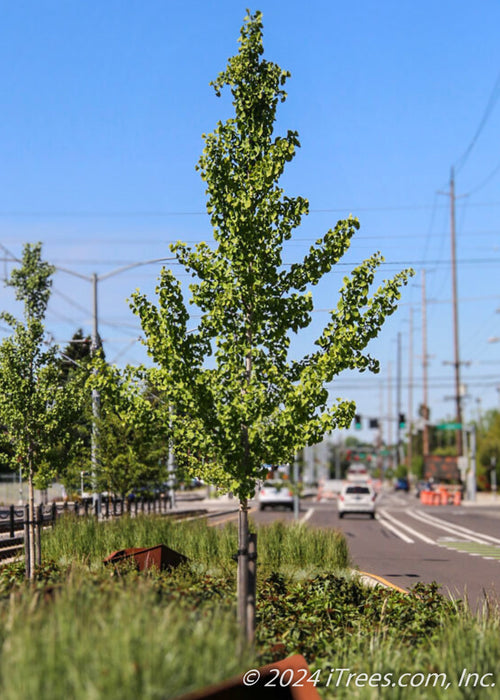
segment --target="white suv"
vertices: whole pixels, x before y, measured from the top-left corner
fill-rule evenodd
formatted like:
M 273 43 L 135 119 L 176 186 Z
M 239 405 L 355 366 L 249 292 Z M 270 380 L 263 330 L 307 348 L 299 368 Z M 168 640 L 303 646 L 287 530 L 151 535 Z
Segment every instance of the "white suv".
M 347 482 L 343 487 L 338 500 L 338 512 L 339 518 L 343 518 L 346 513 L 364 513 L 369 514 L 371 518 L 375 518 L 375 505 L 376 495 L 374 489 L 368 484 L 364 483 L 351 483 Z
M 290 483 L 285 480 L 279 479 L 267 480 L 262 483 L 258 493 L 258 498 L 259 510 L 263 510 L 267 507 L 284 507 L 293 510 L 294 506 L 294 501 L 293 494 L 290 487 Z

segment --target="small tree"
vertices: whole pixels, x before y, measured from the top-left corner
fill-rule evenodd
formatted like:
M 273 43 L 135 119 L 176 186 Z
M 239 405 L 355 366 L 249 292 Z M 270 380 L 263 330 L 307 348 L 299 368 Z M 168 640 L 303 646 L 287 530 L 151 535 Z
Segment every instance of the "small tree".
M 493 409 L 485 413 L 478 428 L 477 444 L 478 448 L 478 458 L 477 467 L 478 485 L 483 488 L 488 482 L 491 486 L 491 480 L 492 472 L 495 472 L 496 483 L 500 483 L 500 414 L 497 410 Z
M 91 350 L 91 336 L 84 336 L 82 329 L 78 329 L 73 335 L 72 339 L 58 355 L 59 374 L 58 385 L 74 386 L 79 383 L 81 397 L 78 414 L 73 413 L 73 422 L 68 428 L 71 435 L 72 450 L 68 451 L 66 440 L 54 445 L 51 455 L 51 460 L 57 467 L 57 475 L 64 485 L 68 494 L 80 490 L 82 471 L 87 471 L 90 462 L 92 421 L 91 392 L 85 385 L 90 374 Z
M 154 394 L 148 384 L 146 373 L 128 366 L 122 370 L 108 364 L 100 352 L 92 361 L 93 372 L 89 374 L 88 389 L 98 389 L 100 398 L 100 415 L 97 426 L 99 435 L 97 453 L 98 469 L 96 475 L 96 485 L 99 490 L 108 490 L 123 496 L 140 487 L 160 481 L 165 475 L 169 438 L 162 418 L 164 411 L 158 410 L 161 398 Z
M 395 310 L 400 287 L 407 282 L 408 272 L 401 272 L 368 297 L 381 256 L 377 253 L 356 268 L 340 289 L 340 299 L 323 333 L 315 340 L 316 351 L 298 360 L 289 357 L 290 337 L 310 325 L 313 306 L 311 290 L 342 256 L 359 225 L 353 217 L 340 221 L 313 246 L 302 262 L 285 267 L 282 262 L 282 248 L 309 209 L 307 199 L 286 197 L 277 184 L 287 162 L 291 161 L 299 144 L 297 132 L 288 131 L 285 137 L 272 137 L 277 106 L 287 98 L 283 88 L 289 74 L 263 58 L 261 13 L 245 17 L 238 54 L 229 59 L 226 70 L 212 83 L 218 97 L 225 86 L 231 90 L 235 115 L 205 137 L 205 148 L 198 167 L 207 186 L 207 205 L 217 246 L 214 251 L 204 242 L 191 249 L 180 243 L 171 247 L 179 261 L 196 280 L 190 287 L 193 303 L 202 315 L 196 332 L 186 330 L 189 317 L 179 283 L 170 271 L 163 269 L 157 290 L 158 307 L 136 291 L 131 306 L 140 317 L 149 353 L 158 367 L 151 374 L 171 405 L 171 425 L 176 452 L 203 478 L 237 494 L 240 502 L 238 593 L 239 620 L 245 632 L 247 599 L 246 578 L 248 532 L 247 501 L 255 492 L 256 480 L 265 476 L 264 465 L 289 463 L 301 447 L 319 442 L 326 431 L 350 425 L 354 415 L 354 402 L 339 400 L 329 407 L 326 384 L 344 369 L 378 370 L 378 362 L 362 351 L 377 334 L 386 317 Z
M 40 552 L 36 550 L 34 500 L 34 487 L 45 488 L 55 475 L 56 469 L 50 453 L 59 441 L 69 451 L 72 445 L 70 428 L 74 414 L 78 412 L 80 395 L 78 382 L 68 382 L 62 386 L 56 347 L 46 346 L 43 322 L 50 295 L 51 279 L 54 268 L 41 259 L 41 244 L 25 245 L 20 266 L 13 271 L 7 284 L 15 289 L 16 299 L 24 304 L 24 321 L 18 321 L 10 314 L 5 312 L 0 315 L 13 329 L 12 335 L 4 339 L 0 345 L 0 417 L 5 439 L 10 443 L 10 451 L 5 455 L 11 468 L 20 469 L 28 482 L 29 542 L 29 565 L 27 575 L 33 576 L 35 562 L 40 562 Z

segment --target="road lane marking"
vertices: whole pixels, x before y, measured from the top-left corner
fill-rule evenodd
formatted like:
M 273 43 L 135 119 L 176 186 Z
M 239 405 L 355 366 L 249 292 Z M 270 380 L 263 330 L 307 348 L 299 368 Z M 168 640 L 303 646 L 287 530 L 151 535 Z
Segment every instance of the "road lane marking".
M 442 543 L 447 547 L 456 551 L 466 553 L 475 556 L 481 556 L 486 559 L 500 560 L 500 548 L 496 547 L 493 545 L 480 545 L 470 542 L 454 542 L 446 541 Z
M 402 523 L 392 516 L 388 514 L 384 509 L 382 512 L 383 517 L 388 519 L 393 522 L 397 526 L 405 530 L 414 536 L 429 544 L 436 545 L 437 543 L 433 540 L 407 525 Z
M 417 511 L 408 511 L 409 515 L 420 521 L 449 532 L 451 534 L 458 535 L 473 541 L 479 544 L 496 544 L 500 545 L 500 540 L 494 537 L 482 534 L 464 527 L 450 523 L 434 517 L 426 513 L 424 514 Z
M 306 521 L 310 519 L 315 511 L 315 509 L 316 508 L 312 507 L 308 509 L 306 513 L 300 520 L 301 523 L 305 523 Z
M 382 518 L 378 515 L 376 515 L 376 518 L 382 526 L 394 533 L 398 537 L 407 543 L 412 543 L 413 545 L 414 541 L 401 532 L 387 521 Z

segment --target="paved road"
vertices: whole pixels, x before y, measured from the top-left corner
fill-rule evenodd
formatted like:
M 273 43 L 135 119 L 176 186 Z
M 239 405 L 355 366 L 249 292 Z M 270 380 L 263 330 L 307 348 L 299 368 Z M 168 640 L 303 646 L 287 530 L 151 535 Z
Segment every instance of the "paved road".
M 339 520 L 335 503 L 320 503 L 303 501 L 300 516 L 312 527 L 339 528 L 345 533 L 353 562 L 360 570 L 376 574 L 407 590 L 419 581 L 428 583 L 435 581 L 441 584 L 443 592 L 455 598 L 467 599 L 474 611 L 484 604 L 486 596 L 500 605 L 500 503 L 489 506 L 423 506 L 411 495 L 396 493 L 386 493 L 379 496 L 377 517 L 375 521 L 363 515 L 351 515 Z M 292 513 L 277 511 L 254 512 L 256 522 L 269 522 L 279 517 L 289 522 L 293 519 Z
M 338 519 L 335 504 L 316 504 L 308 520 L 311 526 L 339 528 L 345 533 L 354 564 L 362 570 L 382 576 L 398 586 L 408 589 L 419 581 L 440 583 L 443 591 L 455 598 L 466 598 L 474 611 L 485 602 L 485 596 L 500 603 L 500 505 L 491 507 L 467 506 L 421 506 L 412 495 L 390 493 L 380 496 L 376 521 L 355 514 L 342 520 Z

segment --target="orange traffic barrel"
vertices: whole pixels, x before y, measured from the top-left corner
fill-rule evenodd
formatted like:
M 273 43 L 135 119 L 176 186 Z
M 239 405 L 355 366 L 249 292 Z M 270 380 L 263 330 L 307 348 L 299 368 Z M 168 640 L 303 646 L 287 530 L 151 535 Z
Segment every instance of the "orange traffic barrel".
M 433 493 L 432 491 L 422 491 L 421 493 L 422 503 L 425 505 L 432 505 Z
M 448 503 L 449 495 L 447 489 L 443 488 L 441 489 L 440 490 L 440 504 L 443 505 L 447 505 Z

